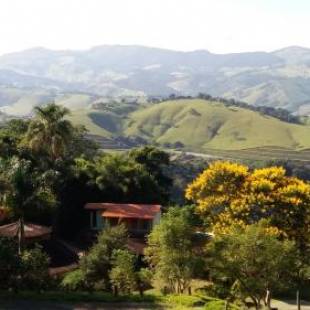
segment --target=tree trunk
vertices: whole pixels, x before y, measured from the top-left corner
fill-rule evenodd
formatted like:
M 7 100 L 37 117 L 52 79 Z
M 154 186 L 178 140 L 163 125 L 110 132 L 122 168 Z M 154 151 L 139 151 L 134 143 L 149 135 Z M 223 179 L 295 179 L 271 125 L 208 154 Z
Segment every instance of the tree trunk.
M 188 293 L 191 297 L 192 293 L 192 290 L 190 285 L 188 288 Z
M 300 293 L 298 289 L 296 293 L 296 297 L 297 309 L 300 310 L 301 310 Z
M 270 310 L 271 308 L 271 291 L 268 289 L 267 288 L 265 300 L 265 306 L 268 307 L 266 308 Z
M 252 300 L 254 304 L 255 309 L 258 310 L 260 307 L 260 303 L 259 302 L 255 297 L 251 296 L 250 297 Z
M 24 224 L 24 219 L 22 215 L 19 220 L 18 235 L 18 251 L 19 255 L 21 255 L 24 248 L 25 235 Z

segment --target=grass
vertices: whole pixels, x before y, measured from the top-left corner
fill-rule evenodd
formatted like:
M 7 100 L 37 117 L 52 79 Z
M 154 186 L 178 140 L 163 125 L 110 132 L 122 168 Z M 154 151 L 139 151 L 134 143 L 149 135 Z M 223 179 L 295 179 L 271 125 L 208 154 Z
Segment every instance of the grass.
M 0 299 L 10 304 L 14 304 L 14 301 L 19 300 L 23 300 L 39 302 L 60 303 L 70 303 L 68 304 L 77 303 L 89 302 L 112 303 L 122 303 L 131 304 L 139 303 L 152 308 L 159 308 L 180 310 L 195 309 L 208 309 L 217 310 L 220 305 L 224 305 L 224 301 L 218 299 L 197 295 L 190 296 L 188 295 L 170 295 L 162 296 L 164 295 L 146 293 L 142 298 L 138 294 L 134 294 L 127 296 L 120 296 L 116 297 L 109 293 L 103 292 L 95 292 L 91 293 L 87 292 L 76 292 L 54 291 L 48 291 L 40 293 L 31 291 L 21 291 L 17 292 L 0 291 Z M 232 306 L 228 309 L 238 310 L 237 306 Z
M 182 142 L 185 146 L 193 150 L 200 149 L 207 149 L 236 150 L 266 146 L 275 146 L 296 149 L 301 149 L 310 147 L 310 126 L 290 124 L 271 117 L 262 115 L 256 112 L 245 109 L 234 107 L 227 107 L 220 103 L 213 103 L 197 99 L 186 100 L 167 101 L 142 110 L 138 110 L 130 115 L 130 119 L 124 131 L 124 135 L 137 135 L 149 140 L 163 144 L 168 143 Z
M 120 135 L 127 136 L 139 136 L 150 142 L 156 142 L 162 145 L 182 142 L 188 150 L 207 153 L 209 150 L 236 151 L 254 150 L 260 148 L 285 148 L 294 151 L 310 148 L 310 126 L 287 123 L 271 117 L 246 109 L 235 107 L 227 107 L 222 104 L 198 99 L 188 99 L 186 100 L 173 100 L 148 106 L 142 106 L 133 112 L 121 112 L 111 108 L 107 110 L 84 110 L 74 111 L 70 119 L 75 123 L 80 123 L 86 126 L 91 133 L 108 137 Z
M 72 111 L 71 115 L 67 118 L 76 125 L 82 125 L 86 127 L 90 134 L 106 137 L 108 138 L 112 136 L 112 133 L 106 130 L 102 127 L 93 122 L 93 121 L 89 114 L 92 111 L 84 109 L 73 111 Z

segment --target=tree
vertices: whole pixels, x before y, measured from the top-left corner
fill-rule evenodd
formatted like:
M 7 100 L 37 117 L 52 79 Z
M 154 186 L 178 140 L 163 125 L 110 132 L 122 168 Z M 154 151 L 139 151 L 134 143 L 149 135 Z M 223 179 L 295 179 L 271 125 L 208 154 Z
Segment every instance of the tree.
M 0 288 L 5 289 L 11 288 L 16 286 L 16 280 L 20 271 L 21 266 L 15 242 L 11 239 L 0 237 Z
M 278 230 L 284 237 L 295 240 L 300 249 L 304 249 L 308 243 L 310 235 L 310 184 L 303 181 L 295 177 L 286 176 L 286 171 L 281 167 L 272 167 L 257 169 L 250 171 L 247 166 L 234 163 L 217 161 L 213 163 L 186 188 L 186 198 L 197 203 L 197 210 L 215 232 L 219 233 L 224 232 L 229 232 L 230 228 L 236 224 L 244 226 L 256 223 L 262 219 L 268 218 L 271 227 Z
M 112 268 L 109 274 L 111 283 L 114 288 L 115 294 L 119 293 L 117 292 L 128 294 L 135 288 L 136 284 L 136 277 L 134 268 L 135 260 L 135 256 L 126 249 L 118 249 L 113 251 L 112 258 Z
M 127 238 L 127 231 L 123 225 L 113 227 L 104 229 L 99 235 L 97 242 L 90 250 L 88 254 L 81 259 L 80 263 L 81 269 L 84 275 L 85 281 L 86 286 L 90 288 L 94 287 L 96 283 L 102 282 L 105 287 L 109 289 L 110 287 L 109 271 L 111 270 L 112 266 L 112 255 L 115 250 L 123 250 L 126 248 Z
M 208 266 L 214 278 L 226 277 L 233 283 L 232 288 L 243 300 L 249 296 L 258 310 L 262 301 L 266 296 L 265 303 L 270 308 L 270 294 L 266 295 L 267 292 L 271 292 L 286 287 L 295 276 L 297 259 L 295 253 L 295 248 L 293 242 L 287 240 L 283 241 L 278 240 L 278 234 L 271 234 L 265 221 L 261 223 L 250 225 L 245 228 L 234 226 L 229 234 L 217 235 L 207 248 L 208 258 Z
M 169 198 L 170 190 L 172 185 L 172 181 L 167 173 L 167 169 L 170 164 L 170 157 L 168 153 L 162 151 L 155 147 L 151 146 L 145 146 L 145 147 L 134 149 L 129 153 L 129 157 L 131 158 L 136 162 L 144 166 L 147 172 L 153 177 L 156 182 L 158 189 L 158 201 L 163 204 L 168 202 Z
M 53 194 L 43 180 L 33 169 L 31 162 L 24 160 L 20 160 L 17 158 L 13 158 L 8 163 L 4 165 L 1 177 L 2 192 L 1 199 L 5 206 L 9 208 L 14 217 L 18 219 L 19 224 L 18 237 L 18 245 L 19 255 L 22 252 L 24 244 L 24 220 L 34 209 L 39 210 L 43 208 L 49 208 L 55 205 L 54 195 Z
M 35 248 L 24 251 L 21 256 L 22 272 L 22 284 L 21 286 L 25 289 L 35 289 L 40 290 L 47 287 L 49 278 L 48 269 L 50 260 L 47 254 L 43 252 L 39 246 L 36 246 Z
M 154 278 L 159 281 L 161 288 L 165 289 L 172 293 L 182 293 L 190 286 L 191 280 L 194 274 L 195 268 L 198 258 L 194 250 L 194 228 L 191 223 L 187 210 L 179 208 L 170 208 L 167 213 L 163 215 L 160 223 L 154 227 L 148 238 L 148 246 L 145 251 L 147 260 L 154 273 Z
M 66 146 L 71 140 L 73 136 L 73 127 L 69 120 L 64 119 L 65 116 L 69 114 L 69 110 L 53 103 L 43 107 L 35 107 L 35 118 L 31 121 L 26 134 L 26 140 L 29 146 L 33 151 L 46 153 L 52 161 L 62 157 L 66 150 Z

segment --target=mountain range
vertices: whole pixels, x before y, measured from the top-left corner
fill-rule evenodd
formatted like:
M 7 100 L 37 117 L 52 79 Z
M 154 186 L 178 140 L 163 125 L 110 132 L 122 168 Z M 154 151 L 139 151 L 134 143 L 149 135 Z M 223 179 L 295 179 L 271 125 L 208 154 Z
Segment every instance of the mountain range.
M 228 98 L 233 98 L 256 106 L 260 105 L 285 108 L 294 113 L 302 115 L 310 115 L 310 49 L 296 46 L 288 47 L 272 52 L 260 52 L 225 54 L 214 54 L 204 50 L 185 52 L 138 46 L 104 45 L 85 50 L 74 51 L 70 50 L 57 51 L 40 48 L 36 48 L 0 56 L 0 110 L 8 114 L 25 115 L 30 113 L 34 105 L 42 104 L 51 101 L 55 101 L 74 109 L 88 108 L 107 97 L 131 96 L 142 98 L 149 96 L 167 96 L 173 93 L 177 95 L 195 95 L 202 93 Z

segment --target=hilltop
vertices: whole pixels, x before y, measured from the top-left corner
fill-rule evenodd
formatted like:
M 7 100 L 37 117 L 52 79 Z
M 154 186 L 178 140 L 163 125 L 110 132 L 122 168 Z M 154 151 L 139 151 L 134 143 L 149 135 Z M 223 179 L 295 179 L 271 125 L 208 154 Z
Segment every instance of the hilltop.
M 223 103 L 198 99 L 185 99 L 183 100 L 173 100 L 151 105 L 141 105 L 126 113 L 123 105 L 117 112 L 106 108 L 74 111 L 71 118 L 74 122 L 83 124 L 89 129 L 91 134 L 98 135 L 110 139 L 118 137 L 138 139 L 147 143 L 154 143 L 164 146 L 182 148 L 202 152 L 207 149 L 234 150 L 273 146 L 294 149 L 303 149 L 310 148 L 310 127 L 305 125 L 293 124 L 247 109 L 234 106 L 225 106 Z

